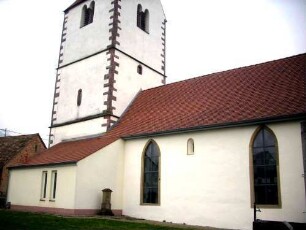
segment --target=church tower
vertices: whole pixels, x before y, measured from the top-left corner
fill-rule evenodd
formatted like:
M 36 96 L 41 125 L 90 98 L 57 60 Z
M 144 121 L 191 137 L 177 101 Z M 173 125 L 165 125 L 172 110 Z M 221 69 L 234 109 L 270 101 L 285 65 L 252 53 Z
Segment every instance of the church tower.
M 141 90 L 165 84 L 165 46 L 166 20 L 160 0 L 77 0 L 64 11 L 64 19 L 55 86 L 52 115 L 50 130 L 50 146 L 63 141 L 78 138 L 83 138 L 100 134 L 107 131 L 120 117 L 129 104 L 137 94 Z

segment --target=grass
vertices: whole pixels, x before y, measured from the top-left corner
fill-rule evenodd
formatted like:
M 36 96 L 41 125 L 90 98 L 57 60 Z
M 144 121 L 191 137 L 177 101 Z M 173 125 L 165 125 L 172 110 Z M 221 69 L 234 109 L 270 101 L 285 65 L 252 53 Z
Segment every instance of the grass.
M 142 223 L 130 221 L 121 221 L 102 218 L 80 218 L 64 217 L 52 215 L 44 214 L 33 213 L 19 212 L 4 210 L 0 210 L 0 230 L 66 230 L 119 230 L 127 230 L 131 229 L 136 230 L 173 230 L 178 229 L 182 230 L 182 228 L 166 226 L 155 224 Z

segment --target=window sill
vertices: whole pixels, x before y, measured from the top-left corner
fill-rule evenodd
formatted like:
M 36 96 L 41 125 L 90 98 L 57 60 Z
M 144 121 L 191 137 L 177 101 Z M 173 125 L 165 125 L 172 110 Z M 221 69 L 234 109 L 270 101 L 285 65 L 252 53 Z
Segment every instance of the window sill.
M 43 199 L 40 199 L 40 201 L 45 202 L 47 200 Z
M 55 202 L 57 200 L 51 199 L 50 198 L 49 202 Z
M 162 206 L 158 203 L 156 204 L 150 203 L 140 203 L 141 206 Z
M 275 205 L 262 205 L 258 204 L 257 203 L 256 208 L 263 209 L 282 209 L 282 205 L 281 204 Z M 251 208 L 254 209 L 254 205 L 251 205 Z

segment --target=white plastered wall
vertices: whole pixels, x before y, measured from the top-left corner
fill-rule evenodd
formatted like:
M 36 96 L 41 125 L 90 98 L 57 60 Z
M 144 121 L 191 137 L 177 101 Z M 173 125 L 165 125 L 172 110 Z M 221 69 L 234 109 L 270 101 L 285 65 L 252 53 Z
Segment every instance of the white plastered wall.
M 75 194 L 76 172 L 76 166 L 65 165 L 65 166 L 50 167 L 28 168 L 14 169 L 10 170 L 10 174 L 8 196 L 8 201 L 13 205 L 31 206 L 38 207 L 60 208 L 69 209 L 74 209 L 75 205 Z M 51 196 L 51 173 L 53 170 L 57 170 L 57 180 L 56 197 L 55 201 L 50 202 L 49 199 Z M 45 201 L 40 201 L 41 197 L 42 175 L 43 171 L 48 171 L 47 188 L 47 196 Z
M 122 210 L 122 197 L 123 175 L 124 142 L 121 140 L 117 140 L 117 141 L 100 150 L 84 159 L 78 162 L 77 176 L 76 191 L 76 209 L 100 209 L 102 200 L 102 190 L 108 188 L 112 190 L 111 198 L 112 210 Z
M 233 229 L 252 229 L 253 213 L 251 206 L 250 176 L 249 165 L 249 148 L 250 140 L 257 127 L 230 128 L 153 138 L 159 146 L 161 153 L 161 204 L 157 206 L 148 206 L 140 205 L 141 165 L 141 156 L 148 139 L 126 141 L 125 155 L 124 188 L 124 215 L 160 221 L 164 220 L 173 222 Z M 301 175 L 303 171 L 301 139 L 300 132 L 300 123 L 290 123 L 268 125 L 277 136 L 279 147 L 281 192 L 283 205 L 282 209 L 263 209 L 258 218 L 271 220 L 305 222 L 305 196 L 304 181 Z M 195 145 L 195 155 L 187 155 L 187 142 L 188 138 L 193 138 Z
M 56 116 L 56 120 L 53 124 L 58 124 L 84 117 L 101 113 L 106 107 L 104 103 L 106 96 L 102 94 L 104 93 L 104 75 L 106 74 L 107 60 L 106 52 L 92 57 L 73 64 L 61 69 L 60 93 L 59 97 L 55 106 Z M 77 97 L 79 89 L 82 89 L 82 102 L 80 106 L 77 106 Z
M 62 66 L 68 63 L 75 61 L 92 54 L 102 50 L 106 48 L 110 43 L 109 38 L 110 35 L 108 31 L 109 29 L 110 15 L 109 10 L 113 7 L 110 0 L 95 0 L 95 10 L 93 22 L 84 27 L 80 28 L 80 25 L 83 5 L 89 6 L 92 1 L 89 0 L 68 11 L 67 30 L 66 40 L 64 48 L 64 54 Z
M 102 117 L 85 121 L 72 124 L 58 127 L 54 128 L 52 128 L 52 135 L 54 135 L 53 144 L 54 145 L 63 141 L 70 140 L 71 140 L 75 138 L 85 137 L 83 138 L 95 136 L 101 134 L 106 131 L 106 128 L 101 125 L 102 124 L 106 122 L 104 118 Z
M 119 61 L 120 65 L 118 69 L 118 75 L 115 75 L 115 81 L 116 79 L 115 87 L 118 91 L 113 93 L 116 97 L 118 99 L 112 103 L 115 108 L 114 115 L 120 116 L 125 110 L 129 104 L 135 97 L 140 90 L 144 90 L 158 86 L 162 85 L 163 76 L 149 68 L 143 65 L 142 66 L 142 75 L 137 73 L 137 68 L 140 63 L 123 54 L 119 52 L 115 52 L 119 57 Z
M 123 29 L 119 31 L 120 35 L 121 36 L 117 38 L 120 43 L 119 49 L 121 49 L 125 52 L 137 59 L 140 60 L 147 65 L 160 72 L 163 72 L 161 68 L 163 59 L 160 55 L 163 53 L 162 36 L 163 31 L 161 27 L 165 19 L 165 16 L 163 11 L 162 6 L 159 0 L 130 0 L 128 1 L 121 1 L 120 20 L 121 21 L 120 26 Z M 138 3 L 142 5 L 143 10 L 148 9 L 150 14 L 149 23 L 149 33 L 146 32 L 137 27 L 137 9 Z

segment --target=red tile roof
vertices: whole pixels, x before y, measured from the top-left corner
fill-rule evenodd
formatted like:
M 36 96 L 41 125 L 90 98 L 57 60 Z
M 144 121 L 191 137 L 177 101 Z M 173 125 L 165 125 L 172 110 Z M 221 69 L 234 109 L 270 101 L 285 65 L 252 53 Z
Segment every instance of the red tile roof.
M 120 138 L 141 135 L 150 135 L 174 132 L 178 130 L 183 131 L 231 125 L 242 125 L 260 121 L 265 122 L 275 120 L 299 118 L 306 119 L 306 53 L 296 56 L 269 62 L 208 75 L 162 86 L 141 92 L 114 128 L 102 136 L 90 139 L 61 143 L 51 148 L 44 153 L 30 160 L 29 165 L 76 162 L 106 146 Z
M 28 143 L 30 141 L 34 138 L 38 138 L 41 139 L 39 135 L 40 134 L 32 134 L 28 135 L 10 136 L 4 137 L 0 137 L 0 168 L 4 165 L 19 153 L 21 152 L 21 151 Z M 43 143 L 42 139 L 41 142 Z

